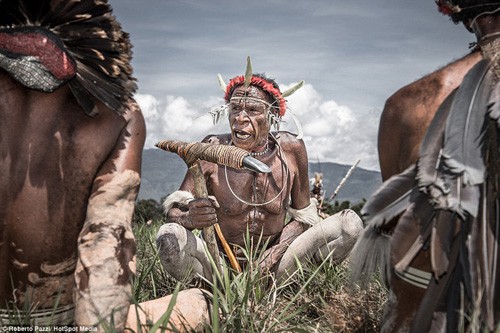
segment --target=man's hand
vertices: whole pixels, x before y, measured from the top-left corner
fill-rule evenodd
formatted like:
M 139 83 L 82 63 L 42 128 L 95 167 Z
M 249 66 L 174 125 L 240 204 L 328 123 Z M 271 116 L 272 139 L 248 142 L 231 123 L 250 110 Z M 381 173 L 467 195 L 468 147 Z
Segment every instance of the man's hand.
M 208 198 L 201 198 L 190 201 L 188 205 L 189 211 L 188 217 L 189 217 L 189 227 L 195 229 L 200 229 L 214 225 L 217 221 L 217 216 L 215 208 L 218 207 L 217 202 L 212 199 Z

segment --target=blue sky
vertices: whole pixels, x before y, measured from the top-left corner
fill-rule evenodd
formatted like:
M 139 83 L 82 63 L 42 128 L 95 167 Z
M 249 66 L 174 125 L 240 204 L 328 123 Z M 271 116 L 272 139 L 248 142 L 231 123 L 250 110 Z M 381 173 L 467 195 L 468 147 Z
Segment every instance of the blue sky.
M 228 131 L 227 123 L 212 126 L 210 117 L 204 115 L 213 107 L 222 103 L 222 94 L 215 76 L 220 72 L 227 82 L 231 77 L 244 73 L 246 56 L 251 56 L 254 70 L 275 78 L 283 89 L 300 80 L 305 80 L 306 86 L 288 99 L 290 110 L 299 118 L 304 130 L 304 138 L 310 159 L 352 164 L 360 157 L 360 166 L 370 169 L 378 169 L 376 138 L 379 119 L 385 100 L 399 88 L 467 53 L 469 43 L 474 42 L 474 36 L 439 13 L 433 0 L 416 1 L 402 0 L 315 0 L 309 1 L 265 0 L 244 1 L 230 0 L 147 0 L 139 2 L 132 0 L 110 0 L 115 14 L 125 30 L 130 33 L 134 48 L 133 64 L 139 87 L 136 97 L 145 114 L 148 128 L 147 148 L 152 148 L 154 143 L 162 139 L 200 140 L 209 133 Z M 284 129 L 296 131 L 290 117 L 285 117 Z

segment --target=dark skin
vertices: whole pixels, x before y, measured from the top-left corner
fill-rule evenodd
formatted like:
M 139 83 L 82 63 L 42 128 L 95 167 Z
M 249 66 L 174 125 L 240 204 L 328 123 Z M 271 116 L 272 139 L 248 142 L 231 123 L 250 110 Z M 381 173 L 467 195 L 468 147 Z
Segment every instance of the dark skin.
M 88 117 L 77 103 L 68 86 L 63 86 L 52 93 L 43 93 L 25 88 L 15 81 L 4 71 L 0 69 L 0 202 L 0 266 L 0 308 L 13 301 L 20 307 L 26 302 L 40 309 L 53 307 L 60 292 L 59 306 L 72 303 L 78 244 L 77 240 L 90 209 L 89 198 L 96 197 L 94 204 L 99 203 L 98 194 L 106 195 L 106 185 L 116 180 L 115 176 L 124 172 L 139 176 L 145 133 L 144 119 L 135 101 L 130 100 L 123 115 L 118 115 L 100 102 L 96 103 L 99 113 L 95 118 Z M 127 280 L 134 272 L 135 243 L 119 236 L 117 242 L 123 244 L 123 250 L 116 257 L 117 265 L 128 268 L 122 272 Z M 97 286 L 91 278 L 94 271 L 90 269 L 79 276 L 85 284 L 77 287 L 89 290 Z M 122 192 L 124 201 L 135 202 L 139 186 L 132 186 Z M 111 221 L 113 213 L 109 211 Z
M 177 208 L 172 208 L 168 213 L 169 219 L 182 225 L 189 229 L 198 229 L 219 223 L 225 237 L 230 244 L 245 246 L 244 237 L 247 227 L 255 243 L 262 233 L 262 242 L 269 241 L 277 244 L 266 251 L 264 267 L 270 268 L 275 264 L 290 243 L 306 229 L 300 222 L 292 221 L 285 226 L 286 208 L 290 205 L 296 209 L 302 209 L 310 205 L 307 156 L 304 143 L 288 133 L 280 132 L 277 136 L 277 141 L 281 147 L 281 154 L 275 141 L 269 138 L 269 125 L 267 119 L 267 105 L 255 100 L 235 99 L 230 102 L 229 121 L 232 134 L 210 137 L 207 141 L 228 144 L 230 140 L 236 146 L 251 152 L 261 152 L 266 150 L 266 141 L 269 146 L 269 151 L 262 155 L 254 156 L 272 168 L 272 174 L 259 174 L 244 170 L 237 170 L 202 161 L 202 167 L 207 183 L 209 195 L 215 196 L 220 207 L 216 207 L 210 199 L 197 199 L 190 202 L 188 211 L 184 212 Z M 258 87 L 250 86 L 247 90 L 243 86 L 235 88 L 232 97 L 250 97 L 272 103 L 270 97 Z M 193 191 L 193 179 L 189 171 L 179 189 Z M 273 202 L 260 206 L 252 206 L 241 202 L 231 193 L 231 189 L 244 201 L 255 203 Z M 226 172 L 230 188 L 226 181 Z
M 388 100 L 381 119 L 379 137 L 379 153 L 382 175 L 384 180 L 400 172 L 417 161 L 421 142 L 429 125 L 437 110 L 442 104 L 449 108 L 449 103 L 443 104 L 444 100 L 461 84 L 464 76 L 482 57 L 480 52 L 476 51 L 432 74 L 403 88 Z M 421 300 L 424 296 L 425 290 L 409 284 L 393 274 L 391 278 L 390 293 L 393 297 L 389 299 L 386 309 L 398 309 L 398 311 L 386 311 L 383 321 L 382 332 L 406 332 L 409 325 L 414 317 Z M 395 227 L 391 243 L 391 264 L 392 268 L 401 259 L 397 250 L 408 246 L 407 237 L 418 233 L 418 227 L 412 223 L 396 219 L 389 227 Z M 498 16 L 485 15 L 478 18 L 474 21 L 470 20 L 464 23 L 465 27 L 470 31 L 474 32 L 479 42 L 487 35 L 500 31 L 500 20 Z M 430 272 L 431 268 L 429 250 L 422 250 L 412 262 L 411 266 Z M 400 305 L 399 301 L 404 302 L 404 306 Z
M 480 51 L 475 51 L 424 77 L 400 89 L 387 100 L 379 123 L 378 146 L 379 161 L 382 177 L 384 181 L 396 174 L 400 173 L 417 161 L 421 143 L 428 127 L 439 107 L 444 101 L 461 83 L 465 74 L 481 59 Z

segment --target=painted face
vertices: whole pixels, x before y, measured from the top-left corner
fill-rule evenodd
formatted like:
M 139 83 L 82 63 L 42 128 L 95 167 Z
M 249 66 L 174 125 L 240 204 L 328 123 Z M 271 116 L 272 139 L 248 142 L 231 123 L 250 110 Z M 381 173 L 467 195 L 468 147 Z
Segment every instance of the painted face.
M 267 103 L 271 102 L 267 94 L 259 88 L 254 86 L 250 86 L 246 90 L 243 85 L 235 89 L 232 95 L 229 105 L 229 122 L 231 129 L 231 136 L 233 144 L 238 147 L 250 151 L 257 151 L 265 147 L 270 128 L 267 118 L 269 105 Z

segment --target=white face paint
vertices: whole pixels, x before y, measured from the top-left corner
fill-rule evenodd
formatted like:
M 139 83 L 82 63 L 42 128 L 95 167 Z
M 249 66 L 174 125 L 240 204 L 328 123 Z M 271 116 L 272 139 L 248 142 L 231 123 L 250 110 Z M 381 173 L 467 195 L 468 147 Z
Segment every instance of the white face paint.
M 257 87 L 251 86 L 246 89 L 242 86 L 236 88 L 232 95 L 229 107 L 229 121 L 231 129 L 231 138 L 234 145 L 250 152 L 258 151 L 265 148 L 270 129 L 269 123 L 267 118 L 269 107 L 269 99 L 266 92 Z

